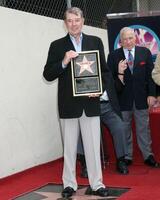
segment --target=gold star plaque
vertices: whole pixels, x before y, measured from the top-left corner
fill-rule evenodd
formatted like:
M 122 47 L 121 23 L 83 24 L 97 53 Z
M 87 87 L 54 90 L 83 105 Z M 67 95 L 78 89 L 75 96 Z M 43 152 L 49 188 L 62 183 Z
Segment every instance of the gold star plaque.
M 84 51 L 77 53 L 79 54 L 76 58 L 72 59 L 71 64 L 72 76 L 73 96 L 88 96 L 92 94 L 102 94 L 102 82 L 100 64 L 99 51 L 97 50 L 93 51 Z

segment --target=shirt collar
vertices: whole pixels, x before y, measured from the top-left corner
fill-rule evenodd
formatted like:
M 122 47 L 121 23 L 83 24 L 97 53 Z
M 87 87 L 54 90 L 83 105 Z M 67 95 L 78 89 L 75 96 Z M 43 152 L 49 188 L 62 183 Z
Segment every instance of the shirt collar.
M 127 48 L 123 48 L 124 53 L 128 53 L 129 50 Z M 133 55 L 135 52 L 135 47 L 134 47 L 130 50 Z
M 72 41 L 76 42 L 75 38 L 71 35 L 69 34 L 71 41 Z M 80 37 L 80 41 L 81 43 L 83 36 L 81 31 Z

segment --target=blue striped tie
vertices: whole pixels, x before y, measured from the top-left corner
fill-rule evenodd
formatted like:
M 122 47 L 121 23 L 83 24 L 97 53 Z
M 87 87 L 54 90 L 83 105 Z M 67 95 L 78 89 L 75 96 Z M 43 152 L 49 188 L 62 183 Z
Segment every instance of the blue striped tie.
M 128 56 L 128 65 L 131 72 L 133 75 L 133 65 L 134 61 L 133 56 L 131 52 L 131 50 L 127 50 L 129 51 Z

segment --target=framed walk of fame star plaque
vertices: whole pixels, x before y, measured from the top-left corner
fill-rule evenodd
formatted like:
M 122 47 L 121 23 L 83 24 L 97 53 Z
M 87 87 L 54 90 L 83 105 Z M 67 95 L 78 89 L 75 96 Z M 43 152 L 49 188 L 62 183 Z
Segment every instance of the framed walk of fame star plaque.
M 97 50 L 93 51 L 83 51 L 78 53 L 79 55 L 75 58 L 71 60 L 72 80 L 73 92 L 73 96 L 88 96 L 92 94 L 102 94 L 102 82 L 100 64 L 99 51 Z

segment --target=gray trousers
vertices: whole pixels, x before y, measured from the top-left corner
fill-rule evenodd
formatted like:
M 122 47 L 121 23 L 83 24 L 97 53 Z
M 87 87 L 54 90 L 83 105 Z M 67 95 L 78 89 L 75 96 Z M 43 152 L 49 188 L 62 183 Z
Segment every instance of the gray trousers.
M 73 188 L 75 190 L 77 190 L 76 171 L 77 145 L 80 131 L 81 133 L 83 142 L 86 161 L 88 172 L 89 183 L 92 189 L 95 190 L 99 189 L 101 187 L 105 187 L 102 182 L 102 173 L 100 155 L 100 120 L 99 116 L 91 117 L 87 117 L 83 111 L 83 115 L 79 118 L 65 119 L 61 119 L 62 136 L 63 140 L 64 152 L 64 157 L 63 178 L 62 176 L 64 188 L 68 187 L 69 186 Z
M 125 123 L 125 127 L 127 146 L 127 153 L 128 151 L 126 158 L 132 160 L 133 154 L 133 149 L 132 130 L 132 121 L 134 115 L 135 124 L 136 128 L 136 134 L 137 142 L 143 156 L 144 160 L 148 158 L 148 156 L 153 154 L 151 148 L 151 141 L 149 123 L 149 116 L 148 109 L 141 110 L 137 110 L 135 106 L 134 106 L 132 111 L 123 111 L 122 113 L 123 119 Z
M 117 159 L 122 158 L 120 157 L 125 157 L 127 154 L 126 144 L 125 133 L 125 125 L 123 121 L 114 111 L 111 106 L 109 102 L 107 103 L 101 103 L 101 121 L 108 127 L 113 138 L 114 145 Z M 78 147 L 78 153 L 83 154 L 84 154 L 83 150 L 83 146 L 81 140 L 81 138 L 79 138 Z

